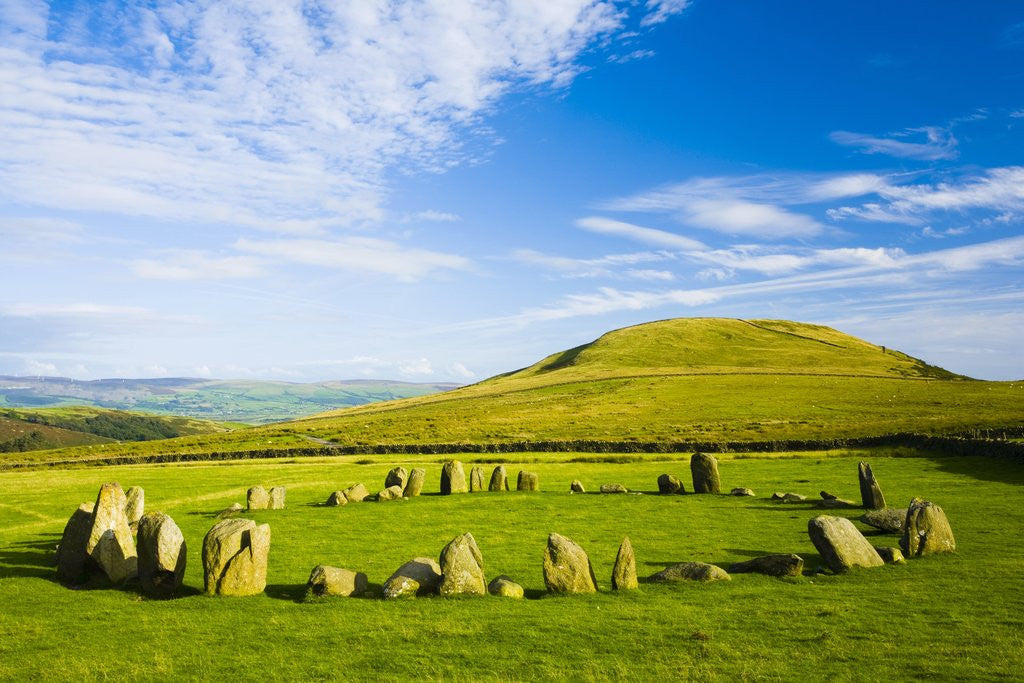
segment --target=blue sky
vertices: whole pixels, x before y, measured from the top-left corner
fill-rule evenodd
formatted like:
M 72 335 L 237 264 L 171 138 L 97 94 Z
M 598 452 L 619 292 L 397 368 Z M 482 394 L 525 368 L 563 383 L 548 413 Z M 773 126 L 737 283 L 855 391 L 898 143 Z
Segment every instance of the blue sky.
M 306 381 L 362 377 L 469 382 L 526 364 L 624 325 L 682 315 L 783 318 L 826 324 L 965 374 L 990 379 L 1024 378 L 1024 269 L 1024 7 L 1009 2 L 741 3 L 706 0 L 571 0 L 370 2 L 56 2 L 0 1 L 0 373 L 74 376 L 202 376 Z

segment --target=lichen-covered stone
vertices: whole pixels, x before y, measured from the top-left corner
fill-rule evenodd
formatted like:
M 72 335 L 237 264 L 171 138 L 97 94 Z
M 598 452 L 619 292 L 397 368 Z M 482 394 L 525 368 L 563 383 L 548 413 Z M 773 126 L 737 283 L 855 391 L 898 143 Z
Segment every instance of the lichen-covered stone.
M 342 506 L 347 504 L 348 500 L 342 490 L 336 490 L 329 496 L 325 504 L 328 506 Z
M 377 495 L 377 500 L 382 502 L 400 499 L 403 497 L 403 488 L 397 485 L 393 485 L 381 490 Z
M 449 542 L 441 552 L 439 564 L 441 568 L 442 579 L 438 591 L 441 596 L 466 595 L 487 595 L 487 589 L 482 556 L 474 538 L 471 533 L 465 533 Z
M 604 494 L 627 493 L 628 489 L 624 485 L 616 483 L 608 483 L 600 486 L 600 493 Z
M 885 500 L 878 483 L 869 464 L 861 461 L 858 465 L 858 477 L 863 507 L 870 509 L 881 509 L 886 507 Z
M 695 453 L 691 458 L 690 465 L 694 492 L 699 494 L 704 493 L 716 494 L 720 493 L 720 480 L 717 461 L 712 455 L 701 453 Z
M 509 491 L 509 486 L 506 468 L 502 465 L 498 465 L 494 469 L 491 476 L 488 489 L 491 492 Z
M 108 483 L 101 486 L 94 509 L 92 526 L 86 548 L 87 553 L 113 583 L 120 584 L 137 576 L 137 552 L 125 511 L 126 505 L 126 497 L 119 484 Z
M 883 561 L 873 547 L 848 518 L 829 516 L 818 516 L 808 521 L 808 533 L 811 541 L 831 570 L 838 573 L 843 572 L 853 567 L 873 567 L 882 565 Z
M 585 488 L 583 484 L 580 480 L 573 480 L 570 485 L 570 493 L 584 493 L 586 492 Z
M 570 539 L 556 533 L 550 533 L 543 560 L 544 581 L 548 591 L 554 593 L 587 593 L 596 592 L 597 584 L 593 569 L 588 556 L 583 548 Z
M 330 566 L 318 565 L 312 571 L 307 583 L 307 594 L 316 597 L 353 597 L 362 595 L 366 592 L 368 585 L 367 577 L 365 573 Z
M 251 511 L 258 510 L 264 510 L 269 508 L 270 498 L 266 489 L 261 484 L 250 488 L 247 492 L 247 509 Z
M 728 573 L 758 573 L 773 576 L 798 576 L 802 574 L 804 562 L 800 556 L 793 554 L 775 554 L 758 557 L 749 560 L 732 564 L 728 569 Z
M 516 598 L 523 598 L 524 594 L 524 590 L 522 586 L 514 581 L 509 577 L 505 575 L 500 575 L 491 581 L 488 585 L 488 592 L 494 596 Z
M 361 482 L 345 488 L 343 492 L 349 503 L 362 502 L 367 497 L 369 496 L 369 492 Z
M 436 592 L 442 580 L 441 568 L 432 558 L 418 557 L 402 565 L 388 578 L 383 587 L 383 595 L 385 599 L 411 598 Z
M 612 579 L 612 587 L 616 590 L 629 590 L 638 588 L 638 584 L 635 555 L 629 538 L 625 536 L 620 545 L 613 568 Z
M 754 491 L 751 489 L 743 487 L 735 487 L 730 490 L 730 496 L 747 497 L 754 497 L 755 495 Z
M 701 562 L 686 562 L 671 566 L 651 576 L 649 580 L 655 582 L 666 582 L 691 581 L 706 582 L 724 580 L 731 580 L 729 574 L 718 566 Z
M 657 482 L 659 493 L 664 495 L 681 493 L 685 492 L 682 482 L 675 475 L 664 473 L 657 478 Z
M 126 501 L 125 513 L 129 524 L 132 529 L 135 529 L 145 512 L 145 498 L 144 489 L 134 485 L 125 491 Z
M 94 503 L 82 503 L 75 511 L 69 519 L 66 525 L 56 554 L 57 574 L 59 581 L 70 584 L 79 584 L 88 578 L 89 570 L 92 565 L 87 549 L 93 522 Z
M 904 563 L 905 561 L 903 554 L 899 548 L 891 547 L 877 547 L 876 545 L 875 550 L 886 564 L 895 564 Z
M 421 494 L 425 481 L 425 469 L 421 468 L 413 468 L 410 472 L 403 493 L 404 496 L 409 498 L 418 496 Z
M 441 473 L 440 492 L 446 495 L 453 494 L 468 493 L 468 488 L 466 478 L 463 466 L 461 462 L 457 460 L 449 460 L 443 464 Z
M 148 594 L 159 596 L 169 596 L 181 586 L 186 565 L 187 550 L 184 536 L 172 518 L 160 512 L 143 515 L 138 526 L 138 571 L 141 589 Z
M 517 482 L 517 491 L 539 491 L 539 477 L 536 473 L 523 470 L 518 473 Z
M 204 584 L 206 592 L 211 595 L 253 595 L 263 592 L 265 586 L 271 534 L 269 525 L 257 525 L 254 521 L 246 519 L 228 519 L 215 524 L 204 538 L 203 548 Z
M 481 492 L 485 490 L 484 479 L 484 473 L 482 468 L 478 466 L 475 466 L 471 468 L 470 474 L 469 487 L 470 492 Z
M 405 486 L 408 478 L 408 472 L 403 466 L 397 466 L 389 471 L 385 480 L 384 488 L 389 488 L 396 485 L 404 491 Z
M 895 508 L 888 507 L 877 510 L 869 510 L 859 518 L 865 524 L 890 533 L 897 533 L 902 531 L 907 515 L 907 509 Z
M 908 559 L 936 553 L 954 552 L 956 547 L 955 540 L 950 525 L 942 508 L 930 502 L 915 497 L 909 505 L 900 544 L 903 553 Z
M 806 501 L 806 496 L 790 492 L 782 495 L 781 500 L 784 503 L 789 503 L 802 502 Z
M 275 510 L 280 510 L 285 509 L 286 492 L 286 488 L 282 486 L 274 486 L 269 491 L 269 496 L 268 509 Z

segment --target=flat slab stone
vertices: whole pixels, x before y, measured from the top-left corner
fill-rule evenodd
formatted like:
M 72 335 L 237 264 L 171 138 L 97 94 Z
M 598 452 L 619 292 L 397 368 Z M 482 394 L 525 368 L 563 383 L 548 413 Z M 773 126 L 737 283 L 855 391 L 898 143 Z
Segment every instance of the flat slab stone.
M 708 582 L 712 581 L 727 580 L 731 578 L 727 572 L 718 566 L 701 562 L 684 562 L 669 567 L 651 576 L 649 580 L 653 582 L 665 582 L 688 581 Z
M 322 565 L 318 565 L 312 570 L 307 583 L 307 593 L 312 596 L 319 597 L 353 597 L 362 595 L 366 592 L 368 585 L 366 574 L 348 569 Z
M 907 515 L 907 509 L 893 508 L 888 507 L 881 509 L 868 511 L 860 517 L 860 521 L 868 525 L 890 533 L 898 533 L 902 531 Z
M 743 487 L 736 487 L 730 490 L 730 496 L 747 497 L 754 497 L 755 495 L 754 491 L 751 489 Z
M 620 484 L 616 483 L 608 483 L 600 486 L 600 493 L 604 494 L 608 494 L 627 493 L 628 489 L 624 486 Z
M 803 570 L 804 562 L 800 556 L 793 554 L 772 554 L 733 564 L 728 568 L 729 573 L 758 573 L 773 576 L 800 576 Z
M 831 570 L 837 573 L 844 572 L 853 567 L 873 567 L 880 566 L 884 563 L 874 548 L 858 530 L 850 520 L 842 517 L 826 516 L 819 516 L 808 521 L 808 533 L 813 544 Z

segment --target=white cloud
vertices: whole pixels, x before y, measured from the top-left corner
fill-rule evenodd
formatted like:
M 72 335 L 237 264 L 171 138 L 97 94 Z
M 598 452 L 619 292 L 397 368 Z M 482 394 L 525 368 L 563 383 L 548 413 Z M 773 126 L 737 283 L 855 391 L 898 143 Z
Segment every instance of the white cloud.
M 664 22 L 674 15 L 683 12 L 690 4 L 690 0 L 647 0 L 646 5 L 648 13 L 641 21 L 641 26 L 652 26 Z
M 52 363 L 44 362 L 31 359 L 26 359 L 24 362 L 25 373 L 29 375 L 34 375 L 53 376 L 58 373 L 58 369 L 56 365 Z
M 597 233 L 622 237 L 648 244 L 672 249 L 687 250 L 702 249 L 706 248 L 701 242 L 670 232 L 638 226 L 633 224 L 601 217 L 586 217 L 576 221 L 577 226 L 586 230 Z
M 459 378 L 468 380 L 477 377 L 476 373 L 469 369 L 461 363 L 455 362 L 448 367 L 448 370 L 451 375 Z
M 201 251 L 189 250 L 174 250 L 169 252 L 161 259 L 139 259 L 132 264 L 132 270 L 137 276 L 149 279 L 172 280 L 208 280 L 253 278 L 262 275 L 261 260 L 245 256 L 231 256 L 223 257 L 211 256 Z
M 927 126 L 908 129 L 882 137 L 846 131 L 835 131 L 829 136 L 832 141 L 843 146 L 855 147 L 865 154 L 880 154 L 897 157 L 931 161 L 956 158 L 957 154 L 957 140 L 949 129 L 935 126 Z M 907 140 L 924 136 L 924 141 L 916 142 Z
M 821 232 L 823 226 L 815 220 L 807 216 L 792 213 L 781 208 L 767 204 L 760 204 L 739 200 L 698 200 L 690 203 L 687 211 L 680 216 L 680 220 L 687 224 L 731 235 L 755 236 L 770 239 L 813 236 Z
M 916 216 L 895 211 L 874 202 L 869 202 L 856 207 L 846 206 L 827 209 L 826 214 L 830 219 L 838 221 L 851 218 L 865 221 L 914 225 L 920 224 L 923 220 Z
M 673 254 L 666 252 L 642 252 L 622 254 L 615 254 L 589 259 L 581 259 L 550 255 L 527 249 L 513 251 L 512 259 L 522 263 L 547 269 L 569 278 L 600 277 L 650 279 L 671 279 L 672 275 L 666 271 L 629 268 L 634 265 L 675 259 Z
M 426 376 L 435 374 L 431 362 L 425 358 L 420 358 L 398 363 L 398 369 L 399 373 L 404 376 Z

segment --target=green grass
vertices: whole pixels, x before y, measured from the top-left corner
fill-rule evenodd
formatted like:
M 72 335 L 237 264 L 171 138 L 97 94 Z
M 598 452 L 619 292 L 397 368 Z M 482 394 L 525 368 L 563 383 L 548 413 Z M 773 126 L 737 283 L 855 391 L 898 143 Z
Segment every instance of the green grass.
M 992 459 L 927 457 L 913 452 L 836 453 L 725 458 L 719 463 L 724 486 L 750 486 L 758 498 L 568 495 L 569 481 L 578 477 L 592 490 L 607 481 L 650 492 L 661 472 L 673 472 L 689 483 L 687 462 L 641 460 L 627 464 L 567 462 L 581 454 L 522 455 L 542 481 L 540 494 L 473 494 L 331 508 L 317 506 L 332 490 L 357 481 L 379 488 L 388 468 L 400 459 L 377 457 L 360 466 L 354 458 L 0 472 L 0 677 L 21 679 L 172 678 L 388 679 L 691 678 L 718 680 L 796 677 L 843 680 L 1014 679 L 1024 664 L 1024 597 L 1018 587 L 1024 552 L 1015 535 L 1024 525 L 1020 496 L 1024 465 Z M 856 461 L 868 457 L 890 503 L 902 505 L 921 494 L 944 507 L 957 535 L 958 553 L 839 576 L 819 575 L 786 580 L 742 574 L 715 585 L 645 585 L 636 593 L 621 595 L 606 591 L 620 537 L 630 535 L 643 576 L 679 561 L 698 560 L 724 564 L 771 552 L 797 552 L 812 570 L 821 561 L 806 537 L 806 521 L 818 512 L 807 505 L 783 505 L 765 499 L 775 489 L 814 495 L 820 489 L 857 499 Z M 53 581 L 52 551 L 68 515 L 108 480 L 145 487 L 148 510 L 164 510 L 179 523 L 190 546 L 184 596 L 170 601 L 149 601 L 128 590 L 68 590 Z M 541 557 L 548 532 L 566 533 L 588 549 L 603 590 L 599 595 L 509 601 L 493 598 L 388 603 L 371 599 L 341 599 L 306 605 L 298 601 L 310 569 L 320 562 L 365 571 L 376 587 L 401 563 L 416 555 L 437 556 L 446 541 L 467 530 L 476 535 L 489 577 L 509 573 L 535 598 L 542 592 Z M 200 544 L 216 510 L 244 499 L 244 489 L 255 483 L 287 485 L 288 509 L 251 515 L 273 529 L 267 595 L 252 598 L 220 599 L 201 596 Z M 438 458 L 404 461 L 428 467 L 427 491 L 437 491 Z M 876 544 L 895 545 L 895 536 L 872 534 Z

